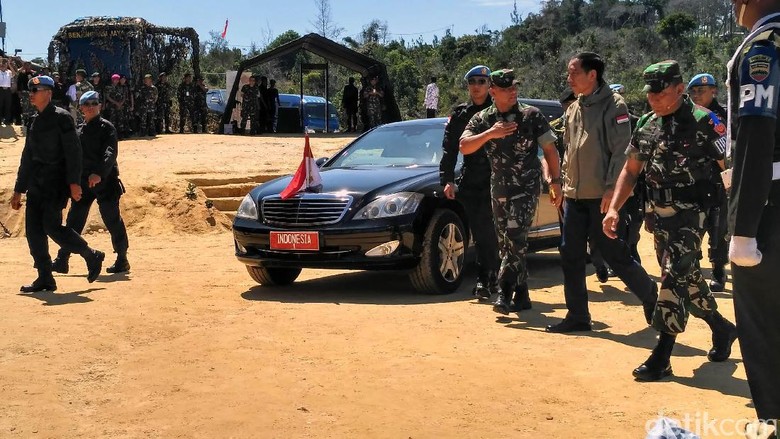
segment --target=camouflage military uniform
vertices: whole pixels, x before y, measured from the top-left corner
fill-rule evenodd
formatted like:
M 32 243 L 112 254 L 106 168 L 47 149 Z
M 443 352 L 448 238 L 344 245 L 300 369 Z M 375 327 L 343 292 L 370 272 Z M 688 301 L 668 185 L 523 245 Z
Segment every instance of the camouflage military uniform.
M 158 81 L 156 85 L 158 96 L 156 103 L 156 127 L 158 133 L 170 133 L 170 120 L 171 98 L 172 89 L 171 85 L 167 82 Z
M 110 121 L 115 127 L 119 136 L 121 137 L 127 134 L 128 130 L 126 109 L 129 104 L 127 93 L 127 87 L 118 84 L 109 86 L 106 89 L 106 94 L 108 110 L 108 117 Z M 109 99 L 121 103 L 120 107 L 107 100 Z
M 194 132 L 196 124 L 194 110 L 194 98 L 193 94 L 194 84 L 192 83 L 182 82 L 177 89 L 177 95 L 179 107 L 179 133 L 183 133 L 184 131 L 186 120 L 189 119 L 191 123 L 191 131 Z
M 193 120 L 200 125 L 200 133 L 208 133 L 207 125 L 208 107 L 207 109 L 206 99 L 208 88 L 201 84 L 195 83 L 193 87 L 194 109 Z M 193 132 L 196 132 L 195 123 L 193 123 Z
M 661 288 L 652 321 L 654 329 L 670 334 L 682 333 L 685 329 L 689 312 L 703 318 L 713 313 L 718 308 L 700 269 L 698 259 L 705 227 L 706 212 L 715 194 L 711 179 L 714 161 L 724 158 L 726 127 L 707 110 L 693 104 L 686 96 L 681 107 L 672 115 L 660 117 L 651 112 L 641 118 L 626 154 L 630 157 L 646 163 L 646 181 L 655 215 L 654 239 L 657 257 L 662 269 Z
M 81 96 L 88 91 L 93 91 L 94 89 L 91 83 L 86 80 L 75 83 L 76 98 L 75 101 L 71 102 L 71 113 L 77 126 L 83 124 L 84 120 L 83 116 L 79 110 L 78 106 L 78 102 Z
M 537 108 L 520 104 L 506 113 L 500 113 L 494 104 L 474 115 L 464 131 L 462 138 L 475 135 L 488 130 L 498 121 L 515 121 L 518 125 L 515 134 L 499 139 L 489 140 L 483 145 L 491 163 L 491 190 L 494 218 L 497 230 L 500 252 L 502 260 L 498 277 L 502 291 L 514 291 L 515 286 L 526 282 L 527 272 L 525 256 L 528 248 L 527 237 L 535 215 L 540 188 L 541 164 L 538 157 L 539 144 L 553 143 L 556 139 L 546 119 Z
M 244 132 L 246 125 L 247 119 L 251 119 L 250 134 L 257 134 L 259 124 L 260 126 L 258 105 L 259 89 L 257 85 L 251 87 L 249 84 L 245 84 L 241 89 L 242 94 L 241 109 L 241 117 L 240 128 L 242 133 Z
M 144 85 L 139 89 L 138 100 L 138 113 L 140 120 L 139 131 L 139 135 L 143 136 L 146 135 L 155 136 L 155 125 L 156 104 L 158 97 L 158 89 L 153 85 Z

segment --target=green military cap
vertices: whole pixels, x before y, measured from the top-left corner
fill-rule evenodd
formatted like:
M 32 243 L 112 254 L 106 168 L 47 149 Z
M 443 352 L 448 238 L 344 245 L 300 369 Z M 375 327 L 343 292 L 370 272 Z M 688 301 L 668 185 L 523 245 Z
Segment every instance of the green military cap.
M 494 71 L 490 74 L 490 78 L 491 84 L 501 88 L 507 88 L 512 86 L 518 83 L 518 80 L 516 80 L 512 69 L 503 69 Z
M 646 84 L 642 91 L 646 92 L 659 93 L 669 86 L 675 84 L 682 83 L 682 76 L 678 62 L 674 60 L 667 60 L 650 65 L 643 71 L 643 79 Z
M 77 69 L 75 72 L 75 74 L 79 74 L 86 78 L 87 74 L 87 73 L 85 69 Z
M 144 78 L 152 78 L 152 75 L 148 73 L 144 75 Z

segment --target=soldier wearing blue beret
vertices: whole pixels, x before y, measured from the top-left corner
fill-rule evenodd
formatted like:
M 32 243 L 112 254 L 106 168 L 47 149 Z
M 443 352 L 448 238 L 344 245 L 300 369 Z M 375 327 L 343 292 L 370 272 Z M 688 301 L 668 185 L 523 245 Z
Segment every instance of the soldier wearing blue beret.
M 463 76 L 468 88 L 469 100 L 455 107 L 447 123 L 442 147 L 443 151 L 439 173 L 445 196 L 450 199 L 459 199 L 466 210 L 469 225 L 473 234 L 477 249 L 477 282 L 472 292 L 479 300 L 490 300 L 491 294 L 497 292 L 498 246 L 493 219 L 490 194 L 490 177 L 491 169 L 486 152 L 482 148 L 472 154 L 465 155 L 460 176 L 456 178 L 455 171 L 459 150 L 460 137 L 472 116 L 492 104 L 492 100 L 488 92 L 490 69 L 483 65 L 476 65 Z
M 713 182 L 717 187 L 717 203 L 713 204 L 708 213 L 706 226 L 708 234 L 708 258 L 712 266 L 712 275 L 709 283 L 710 289 L 714 292 L 720 292 L 724 290 L 727 277 L 725 269 L 728 259 L 727 223 L 728 219 L 728 198 L 720 176 L 721 168 L 715 168 L 713 175 Z M 694 76 L 687 85 L 687 89 L 692 101 L 714 113 L 725 126 L 727 119 L 727 112 L 719 103 L 717 99 L 718 88 L 714 76 L 708 73 L 701 73 Z
M 124 187 L 118 177 L 119 173 L 117 162 L 118 148 L 117 131 L 111 122 L 101 116 L 101 104 L 99 92 L 89 91 L 82 95 L 79 101 L 80 109 L 84 115 L 85 123 L 78 128 L 78 134 L 82 149 L 82 167 L 81 180 L 82 196 L 80 200 L 72 202 L 66 218 L 66 226 L 80 234 L 84 229 L 92 204 L 96 200 L 103 221 L 110 234 L 114 251 L 117 255 L 116 263 L 106 269 L 108 273 L 117 273 L 129 271 L 130 267 L 127 257 L 128 241 L 125 225 L 120 215 L 119 200 L 124 191 Z M 53 264 L 53 272 L 68 273 L 70 252 L 62 246 Z
M 82 189 L 80 184 L 82 168 L 82 152 L 73 121 L 68 112 L 53 105 L 51 101 L 55 81 L 49 76 L 36 76 L 28 81 L 31 103 L 38 111 L 30 126 L 23 151 L 10 206 L 15 210 L 21 209 L 21 195 L 27 193 L 25 226 L 28 245 L 39 275 L 32 283 L 21 287 L 21 292 L 28 293 L 56 290 L 57 286 L 52 274 L 52 262 L 48 249 L 48 237 L 68 252 L 80 254 L 86 261 L 89 282 L 93 282 L 101 271 L 104 254 L 91 248 L 73 229 L 62 225 L 62 212 L 70 196 L 77 203 L 82 197 Z

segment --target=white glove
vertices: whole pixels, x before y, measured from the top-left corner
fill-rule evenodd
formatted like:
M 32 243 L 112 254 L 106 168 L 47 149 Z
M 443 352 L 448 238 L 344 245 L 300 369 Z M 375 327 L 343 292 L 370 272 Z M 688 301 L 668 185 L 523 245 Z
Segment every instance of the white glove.
M 729 258 L 731 262 L 737 265 L 745 267 L 751 267 L 759 264 L 762 259 L 762 254 L 757 248 L 757 242 L 755 238 L 744 237 L 740 236 L 732 236 L 729 249 Z

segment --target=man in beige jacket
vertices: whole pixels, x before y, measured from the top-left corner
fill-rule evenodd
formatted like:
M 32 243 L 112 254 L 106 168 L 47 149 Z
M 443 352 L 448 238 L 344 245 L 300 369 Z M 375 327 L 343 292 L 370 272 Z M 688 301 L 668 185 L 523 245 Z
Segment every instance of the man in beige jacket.
M 631 139 L 630 118 L 627 107 L 621 95 L 613 93 L 603 78 L 605 65 L 600 56 L 590 52 L 583 52 L 571 59 L 568 65 L 568 82 L 577 99 L 566 112 L 564 144 L 569 145 L 564 158 L 564 195 L 565 199 L 562 240 L 560 251 L 564 278 L 564 292 L 568 312 L 564 320 L 545 329 L 549 332 L 564 333 L 591 330 L 586 283 L 586 260 L 588 239 L 598 247 L 604 259 L 618 276 L 642 301 L 647 321 L 652 315 L 657 296 L 657 286 L 638 262 L 633 259 L 629 247 L 623 239 L 609 239 L 603 234 L 601 224 L 611 200 L 617 178 L 626 160 L 625 151 Z

